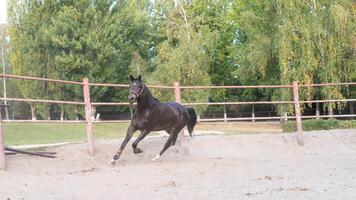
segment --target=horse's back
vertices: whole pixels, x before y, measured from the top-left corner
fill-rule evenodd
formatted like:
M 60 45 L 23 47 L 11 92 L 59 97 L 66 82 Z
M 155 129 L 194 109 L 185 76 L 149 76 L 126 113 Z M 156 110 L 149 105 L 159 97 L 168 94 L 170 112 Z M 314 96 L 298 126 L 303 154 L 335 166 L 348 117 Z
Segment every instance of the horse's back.
M 161 106 L 167 107 L 171 107 L 177 109 L 186 109 L 185 106 L 184 106 L 181 104 L 174 102 L 167 102 L 165 103 L 161 103 Z
M 185 106 L 182 105 L 178 103 L 172 102 L 168 102 L 166 103 L 161 103 L 155 107 L 154 111 L 151 113 L 149 123 L 150 128 L 151 128 L 156 131 L 160 130 L 164 130 L 168 128 L 173 127 L 176 125 L 182 124 L 186 124 L 188 119 L 188 113 L 185 107 Z

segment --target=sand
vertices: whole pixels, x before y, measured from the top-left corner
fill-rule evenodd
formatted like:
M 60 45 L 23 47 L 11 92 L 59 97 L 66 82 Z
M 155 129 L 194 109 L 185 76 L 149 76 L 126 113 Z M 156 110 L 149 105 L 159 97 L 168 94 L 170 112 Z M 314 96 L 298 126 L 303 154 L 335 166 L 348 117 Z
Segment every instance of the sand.
M 90 157 L 86 152 L 86 143 L 64 145 L 57 147 L 51 147 L 47 150 L 58 152 L 58 158 L 52 159 L 19 155 L 7 156 L 8 164 L 8 172 L 0 172 L 0 199 L 34 199 L 38 200 L 59 199 L 109 199 L 141 200 L 145 199 L 194 200 L 252 199 L 271 200 L 279 199 L 290 200 L 305 199 L 352 200 L 356 199 L 356 130 L 335 130 L 331 131 L 315 131 L 305 133 L 305 143 L 303 147 L 297 145 L 294 134 L 254 134 L 232 135 L 205 135 L 192 138 L 186 137 L 185 143 L 179 147 L 179 153 L 168 150 L 157 163 L 150 160 L 159 152 L 167 138 L 163 137 L 145 139 L 138 145 L 144 152 L 140 154 L 133 154 L 130 143 L 124 151 L 120 160 L 116 166 L 107 165 L 122 140 L 102 141 L 96 141 L 96 156 Z

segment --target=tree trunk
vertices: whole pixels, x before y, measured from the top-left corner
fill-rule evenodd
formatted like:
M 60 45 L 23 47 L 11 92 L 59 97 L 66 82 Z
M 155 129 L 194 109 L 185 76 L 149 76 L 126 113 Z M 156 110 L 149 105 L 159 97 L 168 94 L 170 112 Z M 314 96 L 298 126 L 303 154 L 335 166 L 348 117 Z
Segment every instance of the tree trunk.
M 33 120 L 37 120 L 36 117 L 36 110 L 34 104 L 30 104 L 31 112 L 31 119 Z

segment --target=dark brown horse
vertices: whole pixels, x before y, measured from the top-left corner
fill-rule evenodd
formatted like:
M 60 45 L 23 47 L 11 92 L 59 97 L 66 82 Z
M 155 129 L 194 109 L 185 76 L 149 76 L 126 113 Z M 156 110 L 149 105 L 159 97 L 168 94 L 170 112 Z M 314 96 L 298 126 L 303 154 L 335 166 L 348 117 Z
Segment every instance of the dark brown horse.
M 179 103 L 161 103 L 158 99 L 154 98 L 148 88 L 141 82 L 141 76 L 140 74 L 136 80 L 133 76 L 130 76 L 131 82 L 129 89 L 129 94 L 128 99 L 131 104 L 137 101 L 137 108 L 131 120 L 131 123 L 127 130 L 126 136 L 119 149 L 109 164 L 114 164 L 119 158 L 124 148 L 131 138 L 134 132 L 140 130 L 141 132 L 137 139 L 132 143 L 133 151 L 136 154 L 144 152 L 139 148 L 137 146 L 140 141 L 152 131 L 159 131 L 164 130 L 170 135 L 162 150 L 152 160 L 154 161 L 159 159 L 160 157 L 170 146 L 175 145 L 179 133 L 186 125 L 190 135 L 192 137 L 192 132 L 196 123 L 197 118 L 195 110 L 191 108 L 187 108 Z

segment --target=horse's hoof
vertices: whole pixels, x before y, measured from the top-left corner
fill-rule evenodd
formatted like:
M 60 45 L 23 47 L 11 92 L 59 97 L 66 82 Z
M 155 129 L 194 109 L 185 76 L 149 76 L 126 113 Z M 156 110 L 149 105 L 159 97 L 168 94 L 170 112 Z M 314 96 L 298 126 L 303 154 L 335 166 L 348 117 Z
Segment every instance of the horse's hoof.
M 141 149 L 137 148 L 135 148 L 134 151 L 135 154 L 138 154 L 143 152 Z
M 171 151 L 175 153 L 178 153 L 179 151 L 179 150 L 176 146 L 172 146 Z
M 114 165 L 116 164 L 116 160 L 113 159 L 108 163 L 113 166 Z
M 159 160 L 160 156 L 158 153 L 152 160 L 154 162 Z

